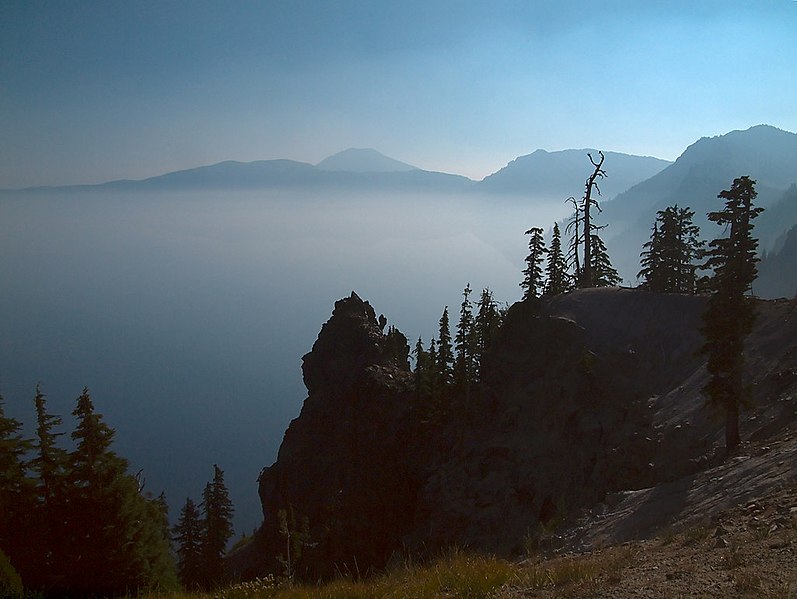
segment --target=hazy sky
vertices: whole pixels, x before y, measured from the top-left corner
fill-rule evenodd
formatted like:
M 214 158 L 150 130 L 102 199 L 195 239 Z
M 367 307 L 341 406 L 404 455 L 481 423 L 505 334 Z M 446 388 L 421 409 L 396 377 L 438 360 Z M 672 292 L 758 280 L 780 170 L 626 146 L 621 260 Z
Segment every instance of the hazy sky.
M 117 178 L 139 178 L 223 160 L 290 158 L 314 163 L 346 147 L 369 147 L 426 169 L 458 173 L 479 179 L 516 157 L 542 147 L 549 150 L 588 146 L 674 159 L 695 139 L 764 123 L 797 132 L 797 2 L 791 0 L 642 2 L 638 0 L 488 2 L 297 0 L 248 2 L 148 1 L 47 2 L 4 0 L 0 3 L 0 187 L 104 181 Z

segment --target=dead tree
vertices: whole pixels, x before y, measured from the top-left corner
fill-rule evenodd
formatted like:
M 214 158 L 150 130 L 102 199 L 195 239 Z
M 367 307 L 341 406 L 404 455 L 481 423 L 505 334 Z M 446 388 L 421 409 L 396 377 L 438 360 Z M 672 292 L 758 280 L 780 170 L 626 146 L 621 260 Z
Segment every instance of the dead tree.
M 604 160 L 603 152 L 599 151 L 600 158 L 597 162 L 590 153 L 587 154 L 594 169 L 593 173 L 586 179 L 584 196 L 581 203 L 581 223 L 583 227 L 583 232 L 580 240 L 583 247 L 583 267 L 578 278 L 578 287 L 582 288 L 593 287 L 595 283 L 594 278 L 591 242 L 592 232 L 602 228 L 593 224 L 591 218 L 591 211 L 593 207 L 600 212 L 601 210 L 597 200 L 592 197 L 593 188 L 597 192 L 597 196 L 601 195 L 597 180 L 605 178 L 606 174 L 602 167 Z

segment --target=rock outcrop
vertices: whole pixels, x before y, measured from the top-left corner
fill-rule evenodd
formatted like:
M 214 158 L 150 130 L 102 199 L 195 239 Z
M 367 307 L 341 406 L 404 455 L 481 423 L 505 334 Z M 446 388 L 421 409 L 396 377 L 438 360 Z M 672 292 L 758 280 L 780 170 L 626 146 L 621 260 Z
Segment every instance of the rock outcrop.
M 265 521 L 258 540 L 272 567 L 281 571 L 275 558 L 287 556 L 286 537 L 279 532 L 278 511 L 292 512 L 299 527 L 307 519 L 310 545 L 292 565 L 300 575 L 325 576 L 383 566 L 412 525 L 422 474 L 414 454 L 420 442 L 417 435 L 412 374 L 409 369 L 407 339 L 393 327 L 384 333 L 370 304 L 354 294 L 337 302 L 331 318 L 323 327 L 310 353 L 303 357 L 303 375 L 308 394 L 299 417 L 289 424 L 275 464 L 260 473 L 259 488 Z
M 428 553 L 452 545 L 509 555 L 521 551 L 541 524 L 570 517 L 588 508 L 598 509 L 620 493 L 674 482 L 724 462 L 722 419 L 707 408 L 700 390 L 706 380 L 700 326 L 706 298 L 618 289 L 575 291 L 546 302 L 520 302 L 510 308 L 496 343 L 484 358 L 481 389 L 470 397 L 450 399 L 447 421 L 430 426 L 414 393 L 405 337 L 393 329 L 384 334 L 370 305 L 354 295 L 339 302 L 302 367 L 309 394 L 299 417 L 290 424 L 275 464 L 264 471 L 259 482 L 265 521 L 260 537 L 262 551 L 272 558 L 285 551 L 275 514 L 289 507 L 310 521 L 310 536 L 317 545 L 302 556 L 304 571 L 313 576 L 382 567 L 395 552 Z M 785 301 L 758 302 L 759 318 L 746 346 L 751 403 L 741 428 L 746 438 L 768 438 L 794 421 L 797 392 L 797 303 Z

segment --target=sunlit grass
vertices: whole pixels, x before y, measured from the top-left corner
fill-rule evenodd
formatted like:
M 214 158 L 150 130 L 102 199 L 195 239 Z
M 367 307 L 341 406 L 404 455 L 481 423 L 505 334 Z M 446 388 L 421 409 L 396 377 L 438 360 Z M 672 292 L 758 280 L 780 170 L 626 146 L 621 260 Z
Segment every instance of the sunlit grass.
M 612 584 L 620 581 L 620 572 L 633 558 L 630 550 L 621 549 L 596 556 L 564 557 L 533 563 L 529 562 L 513 564 L 505 560 L 454 550 L 428 565 L 407 564 L 393 568 L 385 574 L 361 580 L 342 578 L 320 585 L 287 585 L 270 577 L 236 585 L 213 593 L 151 595 L 146 599 L 311 599 L 448 598 L 475 599 L 501 596 L 502 591 L 542 591 L 548 589 L 590 588 L 600 584 Z

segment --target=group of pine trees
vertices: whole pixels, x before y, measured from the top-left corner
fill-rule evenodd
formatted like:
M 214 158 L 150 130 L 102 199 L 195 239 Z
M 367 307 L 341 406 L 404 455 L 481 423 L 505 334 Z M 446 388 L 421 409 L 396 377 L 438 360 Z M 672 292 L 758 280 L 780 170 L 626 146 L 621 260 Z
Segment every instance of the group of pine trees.
M 198 506 L 189 496 L 181 510 L 178 521 L 173 530 L 176 547 L 178 572 L 183 586 L 188 589 L 212 589 L 223 583 L 227 578 L 224 561 L 226 545 L 233 534 L 232 520 L 233 508 L 224 480 L 224 472 L 215 464 L 213 480 L 207 483 L 202 495 L 202 501 Z
M 77 399 L 73 414 L 76 424 L 71 434 L 72 450 L 65 449 L 60 442 L 62 418 L 48 412 L 46 396 L 37 385 L 34 401 L 36 424 L 34 439 L 24 438 L 21 422 L 5 414 L 4 400 L 0 395 L 0 562 L 13 569 L 26 589 L 51 597 L 113 596 L 149 590 L 178 589 L 180 580 L 188 588 L 211 588 L 225 581 L 224 554 L 231 535 L 233 509 L 220 467 L 214 466 L 214 478 L 206 486 L 199 509 L 188 499 L 176 526 L 170 531 L 165 495 L 154 497 L 144 491 L 143 477 L 128 473 L 129 463 L 111 449 L 115 432 L 97 411 L 86 387 Z M 171 551 L 172 531 L 176 542 L 177 569 Z
M 481 381 L 482 359 L 497 334 L 502 322 L 504 312 L 498 305 L 489 289 L 483 289 L 479 298 L 474 304 L 470 298 L 472 291 L 469 283 L 464 289 L 455 335 L 452 337 L 449 313 L 446 305 L 439 320 L 438 336 L 430 339 L 428 349 L 424 349 L 423 340 L 419 338 L 414 349 L 416 390 L 418 397 L 425 400 L 427 407 L 433 416 L 441 416 L 445 411 L 445 401 L 455 395 L 467 399 Z
M 606 246 L 597 233 L 606 226 L 595 225 L 593 212 L 601 210 L 593 194 L 601 194 L 597 183 L 607 175 L 602 167 L 604 160 L 603 152 L 599 152 L 599 159 L 593 159 L 592 154 L 587 154 L 594 169 L 585 182 L 585 190 L 581 200 L 569 198 L 575 208 L 566 230 L 571 236 L 567 252 L 563 250 L 559 223 L 554 224 L 549 248 L 545 247 L 542 228 L 534 227 L 525 232 L 529 237 L 529 253 L 525 260 L 526 264 L 520 285 L 524 290 L 523 299 L 555 296 L 576 288 L 616 286 L 622 280 L 611 263 Z M 547 264 L 542 268 L 547 255 Z
M 22 435 L 22 423 L 6 415 L 2 399 L 0 403 L 0 548 L 20 576 L 26 588 L 51 596 L 115 595 L 147 589 L 178 587 L 170 546 L 166 504 L 163 496 L 155 497 L 144 494 L 140 479 L 128 473 L 128 462 L 111 449 L 114 432 L 95 410 L 88 388 L 83 390 L 72 413 L 77 421 L 71 436 L 74 446 L 70 452 L 59 445 L 61 417 L 48 413 L 45 394 L 37 386 L 34 402 L 37 422 L 35 437 L 29 440 Z
M 739 445 L 739 411 L 750 393 L 743 383 L 744 369 L 744 340 L 751 331 L 755 318 L 754 303 L 747 295 L 757 275 L 757 241 L 752 235 L 753 221 L 763 209 L 752 205 L 756 195 L 755 182 L 747 176 L 735 178 L 730 189 L 721 191 L 717 197 L 726 201 L 723 210 L 708 212 L 707 219 L 724 227 L 727 236 L 714 239 L 707 245 L 700 237 L 700 230 L 693 222 L 694 210 L 673 205 L 657 212 L 649 242 L 644 243 L 640 258 L 640 289 L 663 293 L 710 293 L 702 331 L 706 340 L 701 350 L 708 356 L 707 369 L 712 378 L 702 390 L 712 404 L 719 406 L 725 413 L 726 448 L 730 451 Z M 558 295 L 574 288 L 612 286 L 621 281 L 611 263 L 592 216 L 592 210 L 601 210 L 591 193 L 605 173 L 602 168 L 604 157 L 601 152 L 598 161 L 589 156 L 594 169 L 585 184 L 585 193 L 580 203 L 571 197 L 575 210 L 567 229 L 572 233 L 569 255 L 564 256 L 558 224 L 554 225 L 549 249 L 545 248 L 542 228 L 529 228 L 529 251 L 520 285 L 524 290 L 523 299 Z M 547 267 L 543 273 L 542 265 L 547 254 Z M 698 277 L 698 270 L 706 270 L 708 274 Z

